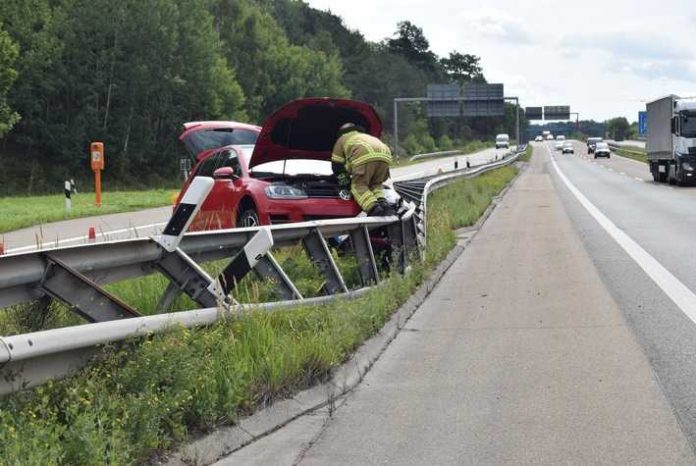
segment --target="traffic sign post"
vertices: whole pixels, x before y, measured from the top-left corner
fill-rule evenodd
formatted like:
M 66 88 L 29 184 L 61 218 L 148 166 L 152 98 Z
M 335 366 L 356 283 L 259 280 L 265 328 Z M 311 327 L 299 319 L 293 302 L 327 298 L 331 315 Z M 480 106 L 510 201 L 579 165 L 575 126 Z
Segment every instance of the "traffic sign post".
M 519 99 L 515 97 L 504 97 L 504 84 L 468 83 L 460 88 L 457 84 L 438 85 L 434 84 L 429 85 L 427 91 L 429 97 L 399 98 L 393 98 L 394 118 L 393 122 L 394 128 L 394 155 L 399 159 L 398 148 L 399 143 L 398 126 L 398 104 L 405 102 L 427 102 L 427 117 L 458 117 L 505 116 L 505 100 L 515 101 L 516 107 L 516 136 L 519 145 Z
M 101 142 L 92 142 L 90 145 L 90 164 L 95 176 L 95 186 L 96 206 L 101 208 L 101 172 L 104 168 L 105 164 L 104 149 L 104 144 Z
M 645 111 L 639 111 L 638 118 L 638 125 L 639 135 L 642 136 L 647 136 L 647 112 Z

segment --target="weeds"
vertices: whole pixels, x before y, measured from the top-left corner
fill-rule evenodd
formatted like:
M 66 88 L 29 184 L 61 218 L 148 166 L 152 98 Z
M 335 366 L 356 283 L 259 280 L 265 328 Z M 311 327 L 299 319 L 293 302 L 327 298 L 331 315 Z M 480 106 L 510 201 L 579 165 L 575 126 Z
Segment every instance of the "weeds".
M 69 379 L 50 383 L 3 398 L 0 402 L 0 464 L 129 464 L 146 461 L 150 455 L 172 447 L 192 434 L 230 423 L 266 403 L 327 379 L 332 368 L 342 363 L 359 345 L 382 327 L 394 310 L 406 301 L 431 268 L 449 252 L 456 241 L 452 229 L 472 224 L 516 172 L 512 167 L 497 170 L 473 179 L 459 181 L 435 193 L 430 202 L 427 263 L 415 266 L 407 276 L 393 275 L 359 299 L 272 313 L 254 312 L 223 320 L 209 327 L 197 329 L 174 328 L 169 332 L 103 349 L 92 364 Z M 111 290 L 133 304 L 152 310 L 164 282 L 153 276 L 127 285 L 113 284 Z M 280 251 L 279 256 L 298 284 L 304 276 L 303 292 L 317 292 L 319 275 L 303 261 L 300 248 Z M 251 280 L 238 286 L 248 298 L 265 298 L 270 291 L 263 282 Z M 337 257 L 340 266 L 349 278 L 355 266 L 350 257 Z M 207 267 L 220 267 L 220 262 Z

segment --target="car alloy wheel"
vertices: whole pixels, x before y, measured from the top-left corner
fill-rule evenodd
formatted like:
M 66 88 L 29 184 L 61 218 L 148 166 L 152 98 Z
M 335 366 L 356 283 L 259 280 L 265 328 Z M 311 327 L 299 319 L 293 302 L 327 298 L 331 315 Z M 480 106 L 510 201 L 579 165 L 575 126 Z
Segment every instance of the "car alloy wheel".
M 253 209 L 246 209 L 239 217 L 238 227 L 255 227 L 260 225 L 259 218 L 257 212 Z

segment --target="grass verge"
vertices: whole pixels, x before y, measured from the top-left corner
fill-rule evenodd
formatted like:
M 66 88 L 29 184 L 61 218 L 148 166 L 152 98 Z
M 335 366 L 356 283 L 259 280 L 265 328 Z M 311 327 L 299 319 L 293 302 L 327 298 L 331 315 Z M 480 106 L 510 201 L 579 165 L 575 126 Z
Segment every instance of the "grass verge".
M 533 151 L 533 147 L 531 144 L 527 144 L 527 146 L 524 155 L 521 156 L 518 160 L 526 162 L 529 162 L 531 158 Z
M 332 368 L 338 366 L 366 339 L 375 333 L 411 294 L 428 273 L 455 245 L 454 229 L 474 224 L 492 200 L 516 174 L 515 167 L 506 167 L 472 179 L 459 181 L 435 193 L 430 201 L 427 261 L 404 276 L 392 276 L 360 299 L 273 313 L 254 312 L 221 321 L 207 328 L 195 329 L 174 328 L 169 332 L 102 350 L 93 364 L 66 380 L 54 382 L 4 398 L 0 402 L 0 464 L 127 464 L 144 461 L 196 432 L 231 423 L 240 416 L 250 413 L 261 403 L 286 395 L 326 379 Z
M 0 198 L 0 233 L 6 232 L 34 225 L 82 217 L 132 211 L 147 208 L 171 205 L 175 190 L 151 190 L 149 191 L 133 191 L 111 192 L 103 193 L 102 207 L 96 207 L 94 193 L 81 193 L 72 196 L 72 213 L 66 214 L 64 206 L 64 196 L 60 195 Z
M 642 148 L 638 147 L 628 146 L 622 146 L 621 148 L 617 148 L 612 150 L 614 152 L 619 155 L 624 157 L 633 159 L 638 161 L 647 163 L 647 156 L 645 152 Z

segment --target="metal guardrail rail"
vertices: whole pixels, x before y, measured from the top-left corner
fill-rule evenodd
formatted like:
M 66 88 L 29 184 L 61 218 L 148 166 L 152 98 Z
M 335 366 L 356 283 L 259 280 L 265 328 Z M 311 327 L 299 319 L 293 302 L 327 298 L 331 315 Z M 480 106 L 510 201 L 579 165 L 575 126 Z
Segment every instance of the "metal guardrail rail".
M 0 308 L 37 301 L 46 305 L 56 298 L 87 320 L 89 324 L 0 338 L 0 395 L 41 384 L 50 379 L 64 376 L 87 363 L 98 346 L 163 331 L 175 324 L 190 327 L 209 325 L 217 320 L 250 309 L 276 310 L 299 305 L 312 305 L 340 297 L 349 299 L 362 295 L 370 286 L 379 286 L 379 276 L 369 233 L 377 229 L 386 229 L 392 246 L 392 267 L 404 274 L 410 261 L 424 252 L 427 224 L 425 220 L 428 194 L 460 177 L 473 177 L 514 162 L 525 149 L 522 145 L 517 152 L 499 161 L 469 170 L 462 169 L 423 179 L 395 183 L 395 188 L 411 205 L 400 217 L 362 217 L 270 226 L 182 234 L 177 247 L 167 248 L 156 237 L 115 241 L 6 255 L 0 258 Z M 194 310 L 143 316 L 104 289 L 104 285 L 126 279 L 161 273 L 171 281 L 157 307 L 164 312 L 179 294 L 185 293 L 202 308 Z M 270 245 L 283 246 L 301 243 L 325 280 L 323 297 L 304 299 L 267 248 L 261 251 L 250 251 L 258 238 L 270 234 Z M 237 281 L 251 271 L 266 279 L 274 280 L 280 301 L 260 304 L 240 304 L 228 298 Z M 347 235 L 357 259 L 362 289 L 348 290 L 330 252 L 325 238 Z M 218 277 L 212 278 L 197 264 L 232 257 L 226 269 Z

